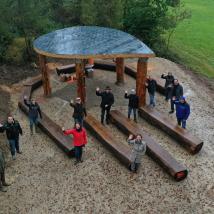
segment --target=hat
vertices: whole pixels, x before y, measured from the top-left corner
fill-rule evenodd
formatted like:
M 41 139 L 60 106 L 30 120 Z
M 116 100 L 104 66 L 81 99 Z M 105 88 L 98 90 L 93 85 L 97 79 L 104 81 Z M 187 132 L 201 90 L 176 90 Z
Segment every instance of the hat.
M 108 86 L 106 86 L 105 90 L 110 90 L 112 89 Z
M 186 97 L 185 96 L 181 96 L 180 99 L 181 100 L 186 100 Z
M 136 94 L 135 89 L 131 89 L 131 94 L 135 94 L 135 92 Z

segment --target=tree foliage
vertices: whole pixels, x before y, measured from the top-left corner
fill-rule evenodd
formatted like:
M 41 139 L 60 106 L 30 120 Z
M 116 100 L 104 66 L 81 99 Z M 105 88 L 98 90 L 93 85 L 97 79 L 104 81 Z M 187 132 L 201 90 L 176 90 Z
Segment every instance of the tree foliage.
M 42 34 L 58 28 L 68 27 L 78 25 L 92 25 L 110 27 L 120 29 L 130 33 L 142 40 L 151 47 L 157 49 L 159 48 L 158 44 L 164 43 L 162 35 L 167 31 L 172 32 L 178 23 L 187 17 L 185 11 L 181 5 L 180 0 L 95 0 L 14 0 L 0 0 L 0 59 L 3 60 L 6 52 L 10 44 L 18 44 L 12 41 L 16 38 L 24 38 L 25 44 L 25 60 L 31 60 L 33 51 L 32 48 L 32 42 L 34 38 Z M 171 37 L 165 40 L 169 43 Z

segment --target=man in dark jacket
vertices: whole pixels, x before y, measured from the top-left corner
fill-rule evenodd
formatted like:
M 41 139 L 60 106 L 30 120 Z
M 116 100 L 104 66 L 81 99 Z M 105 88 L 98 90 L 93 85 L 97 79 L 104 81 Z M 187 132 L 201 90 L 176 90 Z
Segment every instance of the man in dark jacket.
M 139 103 L 139 99 L 137 95 L 136 94 L 135 89 L 132 89 L 131 91 L 131 95 L 130 93 L 129 96 L 127 91 L 125 91 L 125 96 L 123 96 L 127 99 L 129 99 L 128 110 L 128 118 L 130 119 L 131 112 L 133 111 L 134 115 L 134 121 L 137 122 L 137 118 L 136 113 Z
M 2 125 L 1 123 L 0 126 L 0 132 L 2 132 L 6 131 L 7 138 L 9 142 L 11 154 L 14 161 L 16 158 L 16 152 L 20 154 L 21 154 L 21 152 L 19 146 L 19 134 L 23 135 L 22 134 L 22 129 L 18 121 L 14 120 L 15 119 L 11 116 L 9 116 L 7 122 L 6 122 Z
M 155 95 L 157 83 L 156 80 L 155 80 L 150 76 L 149 76 L 146 83 L 146 87 L 147 87 L 150 99 L 150 106 L 156 107 L 155 106 Z
M 78 123 L 82 126 L 80 127 L 83 127 L 83 120 L 84 116 L 86 117 L 87 115 L 86 110 L 84 106 L 81 102 L 81 98 L 79 97 L 76 98 L 76 102 L 73 106 L 73 104 L 72 100 L 70 105 L 74 108 L 73 117 L 76 125 L 76 123 Z
M 163 74 L 162 73 L 161 78 L 166 80 L 165 83 L 165 99 L 167 102 L 170 98 L 170 94 L 172 90 L 171 90 L 173 85 L 174 77 L 171 72 L 168 72 L 168 75 Z
M 8 191 L 4 188 L 4 186 L 8 186 L 10 185 L 6 183 L 5 178 L 5 160 L 3 152 L 0 150 L 0 191 L 4 192 Z
M 174 100 L 179 100 L 182 95 L 183 97 L 183 88 L 179 83 L 177 79 L 175 79 L 173 83 L 173 85 L 171 95 L 171 111 L 169 112 L 170 114 L 174 113 Z
M 96 89 L 96 94 L 97 96 L 101 96 L 102 100 L 100 105 L 101 109 L 101 121 L 102 125 L 104 122 L 104 117 L 106 112 L 106 123 L 109 124 L 109 114 L 112 104 L 113 106 L 114 100 L 114 96 L 111 92 L 111 91 L 110 87 L 107 86 L 104 92 L 101 92 L 99 88 Z
M 35 124 L 35 132 L 37 132 L 38 122 L 38 114 L 42 120 L 42 116 L 41 112 L 40 107 L 37 102 L 33 99 L 30 100 L 32 101 L 27 101 L 27 96 L 24 96 L 24 102 L 27 107 L 28 105 L 29 110 L 29 114 L 28 112 L 29 117 L 30 125 L 31 134 L 33 134 L 33 127 Z
M 190 114 L 190 107 L 188 103 L 186 101 L 185 97 L 183 96 L 179 98 L 181 99 L 179 100 L 174 100 L 175 106 L 176 104 L 176 114 L 178 125 L 185 129 L 186 127 L 186 121 L 188 118 Z

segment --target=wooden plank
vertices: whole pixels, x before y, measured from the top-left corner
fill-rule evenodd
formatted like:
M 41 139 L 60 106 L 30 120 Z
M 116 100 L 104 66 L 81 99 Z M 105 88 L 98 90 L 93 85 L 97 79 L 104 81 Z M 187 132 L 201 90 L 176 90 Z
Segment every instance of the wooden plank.
M 182 180 L 187 177 L 188 172 L 186 168 L 175 160 L 171 155 L 158 144 L 150 137 L 145 133 L 139 125 L 125 117 L 122 113 L 116 110 L 112 110 L 110 113 L 111 121 L 121 130 L 126 134 L 130 134 L 130 133 L 134 135 L 141 134 L 147 145 L 147 154 L 165 169 L 174 179 L 178 181 Z
M 114 136 L 112 136 L 112 133 L 108 130 L 97 120 L 92 116 L 89 114 L 87 114 L 87 116 L 84 121 L 84 125 L 97 139 L 113 153 L 122 163 L 128 167 L 129 167 L 131 163 L 131 158 L 130 160 L 131 154 L 131 150 L 129 146 L 119 142 L 115 140 Z
M 174 122 L 168 117 L 161 113 L 157 111 L 153 108 L 150 108 L 147 106 L 139 108 L 139 115 L 145 119 L 152 124 L 164 131 L 169 135 L 176 139 L 177 141 L 193 154 L 194 154 L 198 153 L 201 149 L 203 145 L 203 141 L 202 141 L 198 138 L 194 136 L 188 131 L 178 126 L 176 122 Z
M 77 96 L 80 97 L 82 102 L 85 103 L 86 95 L 85 77 L 84 70 L 84 65 L 83 61 L 79 61 L 81 62 L 76 63 L 76 67 L 75 68 L 76 72 L 77 86 Z
M 72 147 L 73 149 L 72 142 L 72 137 L 68 136 L 65 136 L 62 131 L 60 126 L 58 125 L 52 120 L 43 112 L 42 113 L 43 119 L 38 121 L 38 125 L 58 146 L 70 156 L 72 153 Z M 24 96 L 26 96 L 30 98 L 33 91 L 34 90 L 42 84 L 41 77 L 36 78 L 34 80 L 30 80 L 29 83 L 24 86 L 23 90 L 18 103 L 19 107 L 24 113 L 28 115 L 28 108 L 24 103 Z

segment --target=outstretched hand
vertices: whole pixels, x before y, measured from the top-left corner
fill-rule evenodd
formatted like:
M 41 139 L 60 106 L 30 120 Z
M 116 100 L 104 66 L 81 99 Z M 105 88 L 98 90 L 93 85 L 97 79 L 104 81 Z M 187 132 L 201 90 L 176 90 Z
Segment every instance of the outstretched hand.
M 98 87 L 97 86 L 96 91 L 99 91 L 101 89 Z
M 27 100 L 27 96 L 25 94 L 24 99 L 25 100 Z
M 128 140 L 132 140 L 134 136 L 131 134 L 130 134 L 128 138 Z
M 129 92 L 126 90 L 125 93 L 126 94 Z
M 63 126 L 62 129 L 63 133 L 65 130 L 65 128 Z
M 0 127 L 4 127 L 3 126 L 0 122 Z

